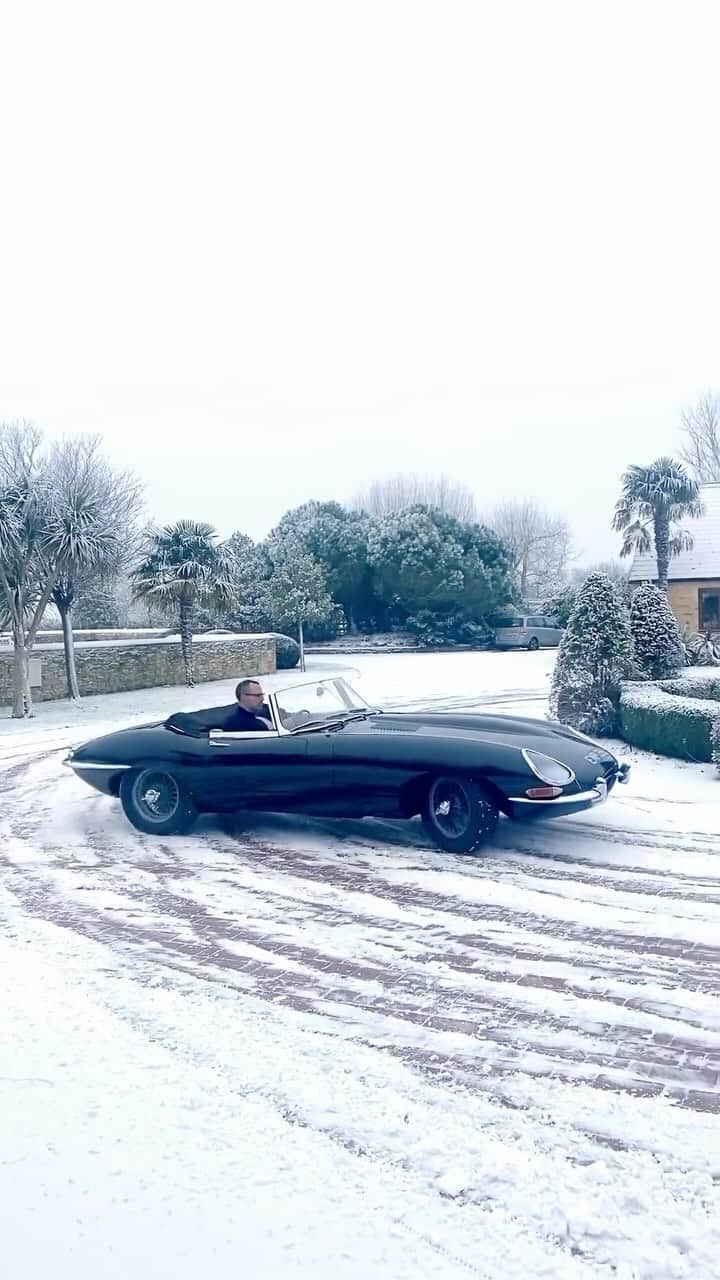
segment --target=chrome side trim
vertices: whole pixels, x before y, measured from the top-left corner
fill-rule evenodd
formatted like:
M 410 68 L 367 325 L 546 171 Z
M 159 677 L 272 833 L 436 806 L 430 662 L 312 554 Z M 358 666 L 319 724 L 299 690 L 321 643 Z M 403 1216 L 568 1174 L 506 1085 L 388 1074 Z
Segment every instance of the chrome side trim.
M 63 762 L 64 765 L 78 772 L 82 771 L 101 770 L 113 772 L 130 769 L 134 766 L 128 764 L 114 763 L 105 763 L 89 761 L 77 761 L 67 757 Z
M 209 745 L 215 747 L 222 747 L 236 741 L 276 740 L 280 736 L 277 729 L 273 728 L 265 731 L 250 730 L 244 731 L 228 731 L 220 729 L 211 729 L 208 735 Z

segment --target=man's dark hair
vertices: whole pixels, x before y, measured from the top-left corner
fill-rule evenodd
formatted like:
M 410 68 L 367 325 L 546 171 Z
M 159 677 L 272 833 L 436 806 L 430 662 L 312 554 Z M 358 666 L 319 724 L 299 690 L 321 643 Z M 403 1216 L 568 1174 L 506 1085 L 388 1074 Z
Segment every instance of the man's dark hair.
M 235 694 L 237 700 L 253 686 L 259 686 L 259 681 L 255 679 L 245 679 L 240 681 L 236 687 Z

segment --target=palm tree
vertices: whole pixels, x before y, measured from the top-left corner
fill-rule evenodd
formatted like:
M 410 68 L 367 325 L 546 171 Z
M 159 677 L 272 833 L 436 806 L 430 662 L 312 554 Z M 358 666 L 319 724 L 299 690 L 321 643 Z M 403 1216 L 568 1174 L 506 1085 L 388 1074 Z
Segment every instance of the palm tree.
M 134 525 L 141 503 L 140 484 L 131 473 L 117 472 L 100 453 L 100 436 L 82 436 L 77 439 L 64 441 L 51 451 L 49 463 L 54 498 L 47 534 L 57 570 L 51 598 L 60 613 L 63 633 L 68 696 L 79 700 L 72 625 L 72 611 L 79 584 L 91 573 L 113 577 L 127 564 L 134 537 Z
M 230 607 L 235 601 L 232 559 L 223 546 L 217 543 L 217 532 L 209 523 L 181 520 L 152 535 L 148 554 L 144 560 L 131 574 L 131 587 L 134 600 L 151 600 L 167 612 L 178 613 L 182 651 L 188 687 L 193 687 L 192 647 L 193 619 L 196 605 L 217 609 Z
M 61 615 L 68 696 L 77 700 L 80 696 L 76 669 L 71 617 L 76 578 L 84 571 L 96 568 L 118 554 L 119 531 L 108 521 L 108 511 L 91 486 L 77 485 L 58 495 L 58 501 L 54 503 L 49 514 L 48 527 L 43 549 L 55 569 L 55 578 L 51 597 Z
M 660 589 L 667 592 L 670 557 L 694 546 L 693 536 L 686 529 L 672 529 L 676 522 L 686 517 L 696 518 L 704 513 L 699 486 L 690 476 L 683 465 L 672 458 L 665 456 L 645 467 L 632 465 L 624 472 L 622 494 L 616 505 L 613 527 L 623 534 L 622 558 L 635 552 L 646 553 L 654 548 L 657 561 L 657 582 Z

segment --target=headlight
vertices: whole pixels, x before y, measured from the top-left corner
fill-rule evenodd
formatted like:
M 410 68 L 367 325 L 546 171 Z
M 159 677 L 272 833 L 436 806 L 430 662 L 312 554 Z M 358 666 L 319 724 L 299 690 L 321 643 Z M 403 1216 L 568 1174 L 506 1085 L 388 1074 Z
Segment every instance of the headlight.
M 550 785 L 563 786 L 575 780 L 575 774 L 571 769 L 560 762 L 544 754 L 532 750 L 522 749 L 522 755 L 532 772 L 542 781 Z

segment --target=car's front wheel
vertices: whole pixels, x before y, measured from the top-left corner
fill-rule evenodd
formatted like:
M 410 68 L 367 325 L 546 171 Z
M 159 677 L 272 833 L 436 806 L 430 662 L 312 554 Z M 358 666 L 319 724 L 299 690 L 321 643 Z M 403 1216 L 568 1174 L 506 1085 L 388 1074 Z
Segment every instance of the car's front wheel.
M 429 787 L 422 814 L 425 829 L 439 847 L 451 852 L 473 853 L 492 837 L 497 827 L 499 819 L 499 809 L 489 793 L 472 778 L 450 776 L 436 777 Z
M 530 639 L 528 646 L 529 651 L 534 652 L 538 651 L 540 646 L 538 638 L 535 636 Z
M 172 774 L 160 768 L 149 768 L 124 774 L 120 787 L 120 799 L 124 813 L 133 826 L 144 833 L 162 835 L 183 834 L 191 828 L 197 816 L 197 811 L 192 799 Z

